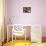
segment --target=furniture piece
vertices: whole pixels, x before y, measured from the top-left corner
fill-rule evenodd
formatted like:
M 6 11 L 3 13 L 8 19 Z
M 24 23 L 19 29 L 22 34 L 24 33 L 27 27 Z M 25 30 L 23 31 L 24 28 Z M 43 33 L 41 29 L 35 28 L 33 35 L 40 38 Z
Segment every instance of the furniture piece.
M 26 42 L 27 39 L 28 40 L 32 42 L 41 42 L 42 40 L 42 30 L 41 25 L 27 25 L 21 24 L 23 25 L 19 24 L 15 24 L 11 25 L 8 25 L 7 28 L 7 43 L 9 40 L 11 36 L 12 40 L 13 43 L 14 38 L 14 36 L 16 41 L 18 39 L 16 38 L 21 39 L 23 36 Z M 27 34 L 28 34 L 28 35 L 27 36 Z
M 42 42 L 42 30 L 41 25 L 32 25 L 31 28 L 31 41 L 35 43 L 36 42 Z

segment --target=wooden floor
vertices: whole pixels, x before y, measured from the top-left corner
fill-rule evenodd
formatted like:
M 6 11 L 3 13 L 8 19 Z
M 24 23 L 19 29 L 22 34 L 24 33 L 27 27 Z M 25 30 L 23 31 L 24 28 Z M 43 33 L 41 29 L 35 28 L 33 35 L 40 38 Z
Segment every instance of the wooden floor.
M 11 41 L 7 43 L 6 43 L 2 46 L 31 46 L 31 42 L 29 41 L 20 40 L 16 40 L 16 41 L 11 42 L 13 41 Z
M 46 46 L 46 43 L 31 43 L 30 41 L 18 40 L 14 41 L 16 40 L 12 41 L 14 42 L 11 41 L 7 43 L 6 43 L 2 46 Z

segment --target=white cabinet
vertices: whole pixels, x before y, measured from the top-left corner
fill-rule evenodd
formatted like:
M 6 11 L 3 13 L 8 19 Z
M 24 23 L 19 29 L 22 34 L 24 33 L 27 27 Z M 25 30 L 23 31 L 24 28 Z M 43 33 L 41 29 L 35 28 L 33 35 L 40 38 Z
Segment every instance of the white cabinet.
M 32 25 L 31 30 L 31 41 L 34 42 L 41 42 L 42 34 L 41 26 L 39 25 Z

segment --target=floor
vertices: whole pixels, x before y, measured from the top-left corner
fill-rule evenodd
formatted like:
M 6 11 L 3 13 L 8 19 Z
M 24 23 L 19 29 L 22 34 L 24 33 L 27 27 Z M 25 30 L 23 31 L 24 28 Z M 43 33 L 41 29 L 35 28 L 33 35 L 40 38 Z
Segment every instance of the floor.
M 32 43 L 29 41 L 20 40 L 16 40 L 16 41 L 11 42 L 13 41 L 11 41 L 7 43 L 6 43 L 2 46 L 46 46 L 46 43 Z
M 20 40 L 16 40 L 16 41 L 11 42 L 13 41 L 11 41 L 3 45 L 6 46 L 29 46 L 27 45 L 31 46 L 31 42 L 29 41 Z

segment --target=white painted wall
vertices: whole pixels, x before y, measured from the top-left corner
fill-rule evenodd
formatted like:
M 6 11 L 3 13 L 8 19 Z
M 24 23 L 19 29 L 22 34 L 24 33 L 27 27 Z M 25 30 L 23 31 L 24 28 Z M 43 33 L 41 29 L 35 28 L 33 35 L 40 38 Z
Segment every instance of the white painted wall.
M 9 16 L 7 18 L 8 18 L 8 24 L 11 24 L 11 22 L 12 22 L 12 24 L 39 24 L 42 25 L 43 28 L 42 29 L 43 30 L 43 38 L 45 36 L 46 37 L 46 33 L 45 33 L 46 32 L 46 0 L 7 0 L 7 7 L 8 9 L 7 9 L 8 11 L 7 11 L 7 15 Z M 23 7 L 33 7 L 31 8 L 31 13 L 23 13 Z M 9 18 L 11 19 L 9 20 Z M 10 21 L 12 21 L 10 22 Z
M 2 41 L 4 40 L 4 37 L 3 34 L 4 36 L 3 32 L 4 34 L 3 29 L 3 0 L 0 0 L 0 46 L 2 45 Z

